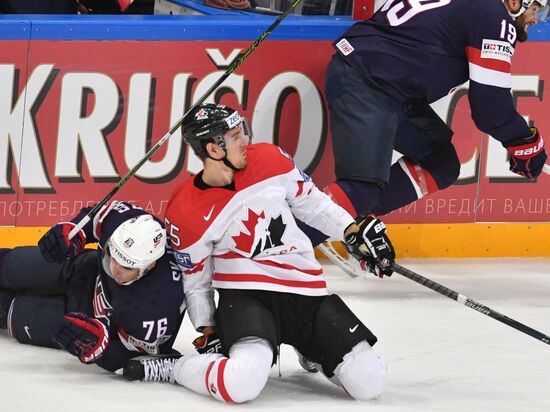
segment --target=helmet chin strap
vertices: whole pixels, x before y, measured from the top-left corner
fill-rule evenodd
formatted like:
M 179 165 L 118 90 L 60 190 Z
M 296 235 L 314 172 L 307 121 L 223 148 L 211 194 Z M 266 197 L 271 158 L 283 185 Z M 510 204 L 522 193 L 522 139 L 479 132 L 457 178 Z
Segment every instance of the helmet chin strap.
M 223 159 L 221 159 L 225 165 L 235 171 L 237 171 L 241 170 L 233 165 L 227 158 L 225 155 Z
M 220 145 L 219 143 L 215 143 L 224 151 L 224 157 L 220 159 L 216 159 L 211 156 L 211 155 L 207 153 L 207 156 L 211 159 L 217 161 L 221 161 L 225 164 L 224 165 L 228 167 L 234 171 L 238 171 L 241 170 L 232 164 L 227 158 L 227 151 L 224 145 Z

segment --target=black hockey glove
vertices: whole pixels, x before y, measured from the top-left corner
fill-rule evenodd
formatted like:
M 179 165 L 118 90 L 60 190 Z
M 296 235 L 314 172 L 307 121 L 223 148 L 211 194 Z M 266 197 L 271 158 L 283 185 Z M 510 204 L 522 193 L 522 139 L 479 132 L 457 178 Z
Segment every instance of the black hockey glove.
M 83 231 L 81 229 L 74 238 L 69 241 L 69 233 L 75 226 L 75 224 L 71 222 L 62 222 L 54 226 L 39 240 L 38 244 L 41 254 L 47 262 L 54 263 L 62 263 L 68 258 L 76 256 L 82 252 L 86 244 L 86 237 Z
M 109 336 L 108 331 L 104 324 L 95 318 L 89 318 L 86 314 L 73 312 L 64 316 L 54 327 L 54 341 L 63 349 L 75 356 L 79 357 L 80 361 L 87 364 L 96 362 L 102 356 L 109 344 Z
M 542 138 L 539 134 L 537 128 L 533 127 L 531 129 L 531 136 L 522 139 L 504 143 L 504 145 L 510 154 L 510 170 L 515 173 L 530 179 L 537 177 L 542 171 L 547 159 L 544 147 L 544 142 Z
M 196 350 L 200 354 L 222 353 L 222 347 L 220 339 L 216 333 L 207 335 L 203 334 L 204 335 L 198 337 L 192 342 Z
M 386 234 L 386 227 L 384 223 L 375 217 L 369 215 L 364 217 L 358 217 L 355 222 L 359 227 L 359 231 L 348 235 L 345 239 L 345 244 L 347 251 L 359 261 L 364 269 L 368 269 L 372 273 L 381 278 L 385 276 L 390 276 L 393 272 L 391 268 L 394 262 L 395 254 L 392 244 Z

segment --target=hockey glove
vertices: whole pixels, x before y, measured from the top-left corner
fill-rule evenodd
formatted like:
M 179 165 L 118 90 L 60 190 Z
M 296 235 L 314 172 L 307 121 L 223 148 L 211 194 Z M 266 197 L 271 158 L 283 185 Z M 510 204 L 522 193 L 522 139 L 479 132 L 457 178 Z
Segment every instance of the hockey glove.
M 384 223 L 375 217 L 369 215 L 364 217 L 357 217 L 356 223 L 359 227 L 359 231 L 354 233 L 348 234 L 345 239 L 345 245 L 348 252 L 358 260 L 363 268 L 368 270 L 372 273 L 381 278 L 385 276 L 390 276 L 393 272 L 391 268 L 394 262 L 395 254 L 392 244 L 386 234 L 386 227 Z
M 75 224 L 71 222 L 62 222 L 54 226 L 39 240 L 38 244 L 41 254 L 47 262 L 54 263 L 62 263 L 68 258 L 76 256 L 83 251 L 86 243 L 86 236 L 82 230 L 79 231 L 76 236 L 69 240 L 69 233 L 74 228 Z
M 200 354 L 222 353 L 222 347 L 220 339 L 216 333 L 208 335 L 204 334 L 198 337 L 192 342 L 196 350 Z
M 54 329 L 54 341 L 64 350 L 79 358 L 81 362 L 86 364 L 93 363 L 102 356 L 109 344 L 109 336 L 108 331 L 104 324 L 95 318 L 89 318 L 86 314 L 73 312 L 67 314 L 56 325 Z
M 537 128 L 533 127 L 531 129 L 531 136 L 523 139 L 507 142 L 504 144 L 511 156 L 509 161 L 510 163 L 510 170 L 515 173 L 530 179 L 537 177 L 542 171 L 547 159 L 544 147 L 544 142 L 542 138 L 539 134 Z

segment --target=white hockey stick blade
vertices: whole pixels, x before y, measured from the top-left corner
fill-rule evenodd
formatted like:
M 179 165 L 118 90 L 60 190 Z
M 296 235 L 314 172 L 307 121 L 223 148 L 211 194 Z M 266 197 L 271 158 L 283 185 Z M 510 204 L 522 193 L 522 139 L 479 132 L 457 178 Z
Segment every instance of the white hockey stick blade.
M 348 275 L 353 278 L 359 277 L 367 273 L 361 269 L 358 262 L 354 264 L 355 260 L 352 256 L 344 257 L 334 248 L 332 239 L 328 239 L 328 240 L 322 243 L 317 246 L 322 253 L 333 263 L 337 266 Z
M 543 167 L 543 171 L 548 174 L 550 175 L 550 166 L 549 164 L 545 164 Z

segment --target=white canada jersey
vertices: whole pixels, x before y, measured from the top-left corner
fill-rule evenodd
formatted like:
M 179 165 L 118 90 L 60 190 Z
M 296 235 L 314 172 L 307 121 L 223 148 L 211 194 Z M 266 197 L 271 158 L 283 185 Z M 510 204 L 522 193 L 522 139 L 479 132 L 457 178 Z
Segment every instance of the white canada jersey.
M 319 296 L 328 294 L 322 267 L 315 258 L 311 242 L 296 224 L 295 217 L 331 237 L 342 239 L 345 230 L 355 219 L 318 189 L 307 175 L 296 168 L 290 156 L 277 146 L 265 143 L 258 143 L 247 147 L 247 167 L 235 173 L 234 188 L 199 188 L 195 181 L 200 175 L 181 184 L 172 195 L 166 211 L 166 221 L 170 241 L 175 253 L 176 260 L 184 275 L 184 287 L 188 312 L 194 327 L 214 325 L 213 316 L 215 311 L 212 288 L 264 290 L 314 296 Z

